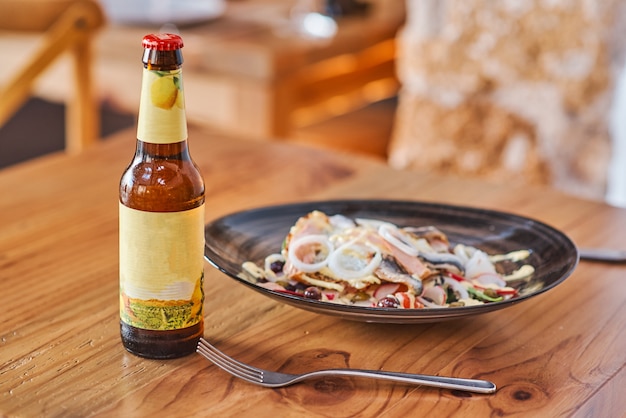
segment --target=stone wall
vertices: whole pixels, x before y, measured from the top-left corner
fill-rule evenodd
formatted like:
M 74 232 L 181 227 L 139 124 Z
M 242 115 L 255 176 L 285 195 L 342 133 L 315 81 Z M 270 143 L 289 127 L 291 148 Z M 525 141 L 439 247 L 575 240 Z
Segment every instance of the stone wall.
M 567 192 L 593 198 L 604 199 L 607 182 L 607 169 L 611 156 L 611 138 L 608 126 L 608 116 L 614 94 L 616 73 L 622 68 L 626 43 L 626 2 L 618 0 L 407 0 L 407 23 L 398 36 L 399 53 L 398 74 L 402 85 L 394 132 L 389 149 L 389 161 L 392 166 L 467 176 L 475 176 L 495 181 L 550 185 Z

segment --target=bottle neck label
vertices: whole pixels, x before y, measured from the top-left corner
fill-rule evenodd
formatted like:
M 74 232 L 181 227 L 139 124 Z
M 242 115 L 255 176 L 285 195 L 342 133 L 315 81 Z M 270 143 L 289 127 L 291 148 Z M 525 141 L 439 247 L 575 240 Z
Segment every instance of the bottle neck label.
M 187 127 L 185 111 L 185 105 L 183 89 L 182 74 L 180 69 L 169 71 L 155 71 L 144 68 L 143 73 L 138 122 L 137 138 L 144 142 L 159 144 L 169 144 L 183 141 L 187 139 Z

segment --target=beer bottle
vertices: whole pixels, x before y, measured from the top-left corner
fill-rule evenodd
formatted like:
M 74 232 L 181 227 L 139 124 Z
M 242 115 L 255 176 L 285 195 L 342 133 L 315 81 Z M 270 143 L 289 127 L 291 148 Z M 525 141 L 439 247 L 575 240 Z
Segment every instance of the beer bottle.
M 121 178 L 119 190 L 120 312 L 121 337 L 124 347 L 132 353 L 143 357 L 162 359 L 180 357 L 194 352 L 199 338 L 203 335 L 204 217 L 205 188 L 202 176 L 189 154 L 181 68 L 183 40 L 177 34 L 154 34 L 143 37 L 143 71 L 135 155 Z

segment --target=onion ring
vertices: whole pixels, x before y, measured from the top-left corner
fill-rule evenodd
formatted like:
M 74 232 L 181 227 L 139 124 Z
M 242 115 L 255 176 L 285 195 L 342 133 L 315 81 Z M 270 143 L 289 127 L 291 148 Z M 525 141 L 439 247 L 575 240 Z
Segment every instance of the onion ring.
M 278 277 L 277 278 L 277 273 L 272 270 L 271 266 L 274 262 L 278 262 L 285 263 L 286 261 L 283 255 L 278 253 L 274 253 L 266 257 L 264 261 L 264 267 L 266 278 L 270 281 L 276 281 Z M 282 272 L 281 273 L 282 276 Z
M 356 279 L 370 275 L 380 264 L 382 260 L 382 256 L 379 250 L 375 247 L 368 244 L 360 245 L 355 245 L 354 240 L 342 245 L 329 256 L 328 263 L 329 268 L 338 278 L 347 279 Z M 362 264 L 363 259 L 349 255 L 344 255 L 347 250 L 351 250 L 359 254 L 363 254 L 362 248 L 366 246 L 373 250 L 374 255 L 369 262 L 365 266 L 361 266 L 357 269 L 349 268 L 353 266 L 346 266 L 348 260 L 353 265 L 357 263 Z
M 318 271 L 327 265 L 328 260 L 334 251 L 334 247 L 326 235 L 321 235 L 317 234 L 315 235 L 306 235 L 291 242 L 288 249 L 288 260 L 295 268 L 301 271 L 310 273 Z M 309 244 L 318 244 L 322 247 L 326 247 L 327 251 L 327 255 L 323 260 L 313 263 L 307 263 L 303 261 L 297 256 L 297 252 L 302 246 Z
M 409 242 L 404 239 L 403 238 L 398 228 L 394 225 L 386 223 L 379 226 L 378 232 L 385 240 L 399 249 L 408 255 L 416 257 L 418 254 L 418 250 Z
M 476 276 L 472 280 L 472 284 L 480 286 L 483 288 L 491 288 L 496 289 L 506 287 L 507 285 L 506 281 L 499 274 L 487 272 L 488 273 L 482 273 Z
M 453 279 L 448 277 L 444 277 L 443 279 L 445 284 L 451 288 L 457 295 L 459 300 L 460 299 L 466 299 L 470 298 L 469 294 L 466 288 L 461 284 L 457 281 Z

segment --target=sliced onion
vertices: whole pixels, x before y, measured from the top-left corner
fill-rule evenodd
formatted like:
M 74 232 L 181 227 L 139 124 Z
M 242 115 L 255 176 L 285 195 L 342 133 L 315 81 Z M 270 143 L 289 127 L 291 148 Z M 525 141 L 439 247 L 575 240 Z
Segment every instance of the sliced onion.
M 432 286 L 427 288 L 423 291 L 421 299 L 425 299 L 426 298 L 430 300 L 435 304 L 439 306 L 445 305 L 446 297 L 447 296 L 445 291 L 442 287 L 438 286 Z
M 388 222 L 380 220 L 375 219 L 363 218 L 356 218 L 355 221 L 357 225 L 368 228 L 372 229 L 377 230 L 383 225 L 389 225 L 394 226 L 394 225 Z
M 470 298 L 470 297 L 466 288 L 457 281 L 453 279 L 448 277 L 444 277 L 444 283 L 450 287 L 458 296 L 458 299 L 466 299 Z
M 389 295 L 394 295 L 401 285 L 397 283 L 385 283 L 378 287 L 374 293 L 374 297 L 378 300 Z
M 420 296 L 419 296 L 415 299 L 422 303 L 425 307 L 432 308 L 445 308 L 445 305 L 438 305 L 432 302 L 431 302 Z
M 385 240 L 399 249 L 405 253 L 411 256 L 418 256 L 418 250 L 409 242 L 403 237 L 401 231 L 394 225 L 386 223 L 379 226 L 378 232 Z
M 266 257 L 264 261 L 264 266 L 266 278 L 271 281 L 276 281 L 279 276 L 271 269 L 271 265 L 275 262 L 280 262 L 285 263 L 285 259 L 283 255 L 278 253 L 274 253 Z M 282 273 L 279 275 L 282 276 Z
M 370 245 L 356 244 L 352 241 L 342 245 L 331 254 L 328 260 L 328 266 L 337 278 L 348 279 L 356 279 L 370 275 L 379 266 L 382 259 L 380 251 L 375 247 Z M 369 255 L 363 249 L 366 245 L 374 254 L 370 261 L 364 265 L 364 258 Z M 364 257 L 356 257 L 351 254 L 345 254 L 348 252 L 353 252 Z
M 328 260 L 333 253 L 334 247 L 326 235 L 321 235 L 317 234 L 315 235 L 306 235 L 296 239 L 289 244 L 288 253 L 288 260 L 295 268 L 303 272 L 309 272 L 309 273 L 318 271 L 327 265 Z M 326 257 L 320 261 L 312 263 L 306 263 L 299 258 L 297 254 L 299 249 L 303 246 L 309 245 L 313 245 L 316 244 L 327 249 Z
M 478 250 L 476 250 L 469 259 L 465 265 L 465 277 L 471 279 L 475 278 L 480 275 L 486 273 L 496 273 L 495 267 L 485 252 Z
M 471 256 L 471 253 L 473 253 L 473 249 L 472 247 L 468 247 L 462 244 L 457 244 L 453 249 L 453 253 L 465 264 L 468 262 Z
M 337 229 L 343 230 L 355 227 L 355 222 L 351 219 L 341 214 L 337 214 L 329 217 L 329 221 L 330 225 Z
M 496 289 L 506 287 L 507 285 L 506 281 L 497 273 L 483 273 L 473 278 L 472 282 L 483 287 L 483 288 L 490 287 Z

